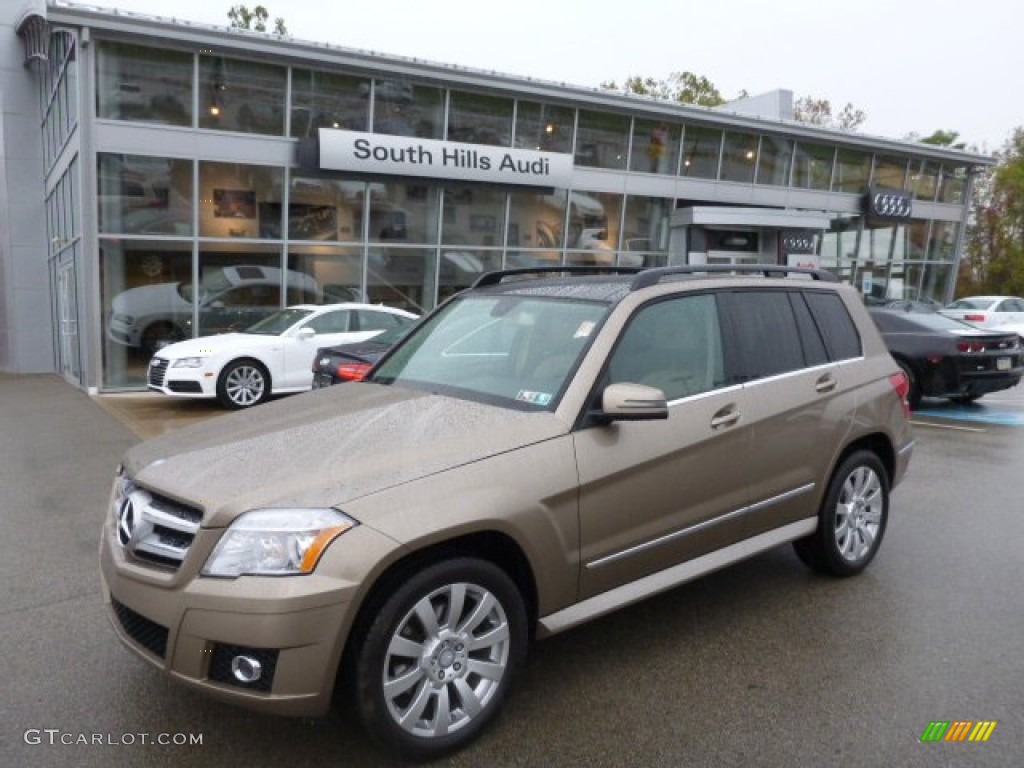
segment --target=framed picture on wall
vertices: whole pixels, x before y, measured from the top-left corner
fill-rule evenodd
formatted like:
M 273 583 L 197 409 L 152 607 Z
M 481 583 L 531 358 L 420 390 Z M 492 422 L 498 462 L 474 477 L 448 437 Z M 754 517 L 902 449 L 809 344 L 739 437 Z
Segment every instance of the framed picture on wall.
M 213 189 L 214 216 L 220 218 L 236 218 L 255 219 L 256 213 L 255 192 L 251 190 L 239 190 Z

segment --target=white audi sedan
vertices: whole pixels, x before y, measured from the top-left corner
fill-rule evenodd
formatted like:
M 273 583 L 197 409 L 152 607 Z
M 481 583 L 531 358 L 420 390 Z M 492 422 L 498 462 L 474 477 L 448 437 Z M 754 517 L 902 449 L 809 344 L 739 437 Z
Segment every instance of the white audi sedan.
M 259 404 L 272 395 L 301 392 L 312 388 L 312 362 L 318 348 L 368 339 L 384 331 L 414 322 L 419 316 L 406 311 L 381 305 L 344 303 L 327 305 L 297 305 L 281 310 L 240 332 L 201 337 L 171 344 L 160 349 L 151 359 L 148 370 L 148 388 L 171 396 L 216 399 L 226 408 L 239 409 Z
M 1024 335 L 1024 299 L 1014 296 L 964 296 L 938 311 L 947 316 L 982 328 L 1014 332 Z

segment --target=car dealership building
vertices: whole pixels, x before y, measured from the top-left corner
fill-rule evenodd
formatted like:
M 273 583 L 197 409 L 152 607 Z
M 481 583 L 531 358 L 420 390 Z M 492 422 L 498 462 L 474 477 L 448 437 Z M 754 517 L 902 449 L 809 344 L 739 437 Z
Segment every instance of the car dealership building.
M 423 312 L 495 268 L 563 264 L 771 263 L 827 267 L 873 298 L 951 299 L 974 175 L 993 159 L 955 150 L 810 126 L 792 121 L 792 95 L 784 90 L 709 109 L 256 33 L 42 0 L 15 0 L 0 7 L 0 372 L 56 371 L 90 392 L 142 389 L 149 354 L 160 345 L 293 303 L 368 300 Z

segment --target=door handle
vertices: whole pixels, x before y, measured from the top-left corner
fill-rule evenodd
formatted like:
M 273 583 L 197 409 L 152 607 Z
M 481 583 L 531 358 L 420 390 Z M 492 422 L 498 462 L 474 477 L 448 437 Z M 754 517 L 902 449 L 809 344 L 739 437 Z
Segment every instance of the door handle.
M 740 412 L 735 404 L 731 404 L 721 409 L 711 417 L 710 425 L 713 430 L 732 426 L 740 419 Z
M 825 393 L 833 391 L 836 387 L 838 382 L 834 374 L 828 373 L 817 380 L 815 387 L 816 392 L 821 393 Z

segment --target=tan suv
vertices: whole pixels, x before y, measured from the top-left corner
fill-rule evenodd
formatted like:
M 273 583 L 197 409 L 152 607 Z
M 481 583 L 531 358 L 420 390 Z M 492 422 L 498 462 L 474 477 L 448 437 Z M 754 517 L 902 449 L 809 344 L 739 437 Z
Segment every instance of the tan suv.
M 807 565 L 837 576 L 855 575 L 875 557 L 887 525 L 890 489 L 904 476 L 912 450 L 904 380 L 855 291 L 825 273 L 773 267 L 601 269 L 490 273 L 434 311 L 375 367 L 367 381 L 329 388 L 180 430 L 132 448 L 123 459 L 102 538 L 101 569 L 114 629 L 131 649 L 179 681 L 228 701 L 275 713 L 314 715 L 326 712 L 337 683 L 377 742 L 407 757 L 430 758 L 461 747 L 495 718 L 532 638 L 548 636 L 788 541 Z

